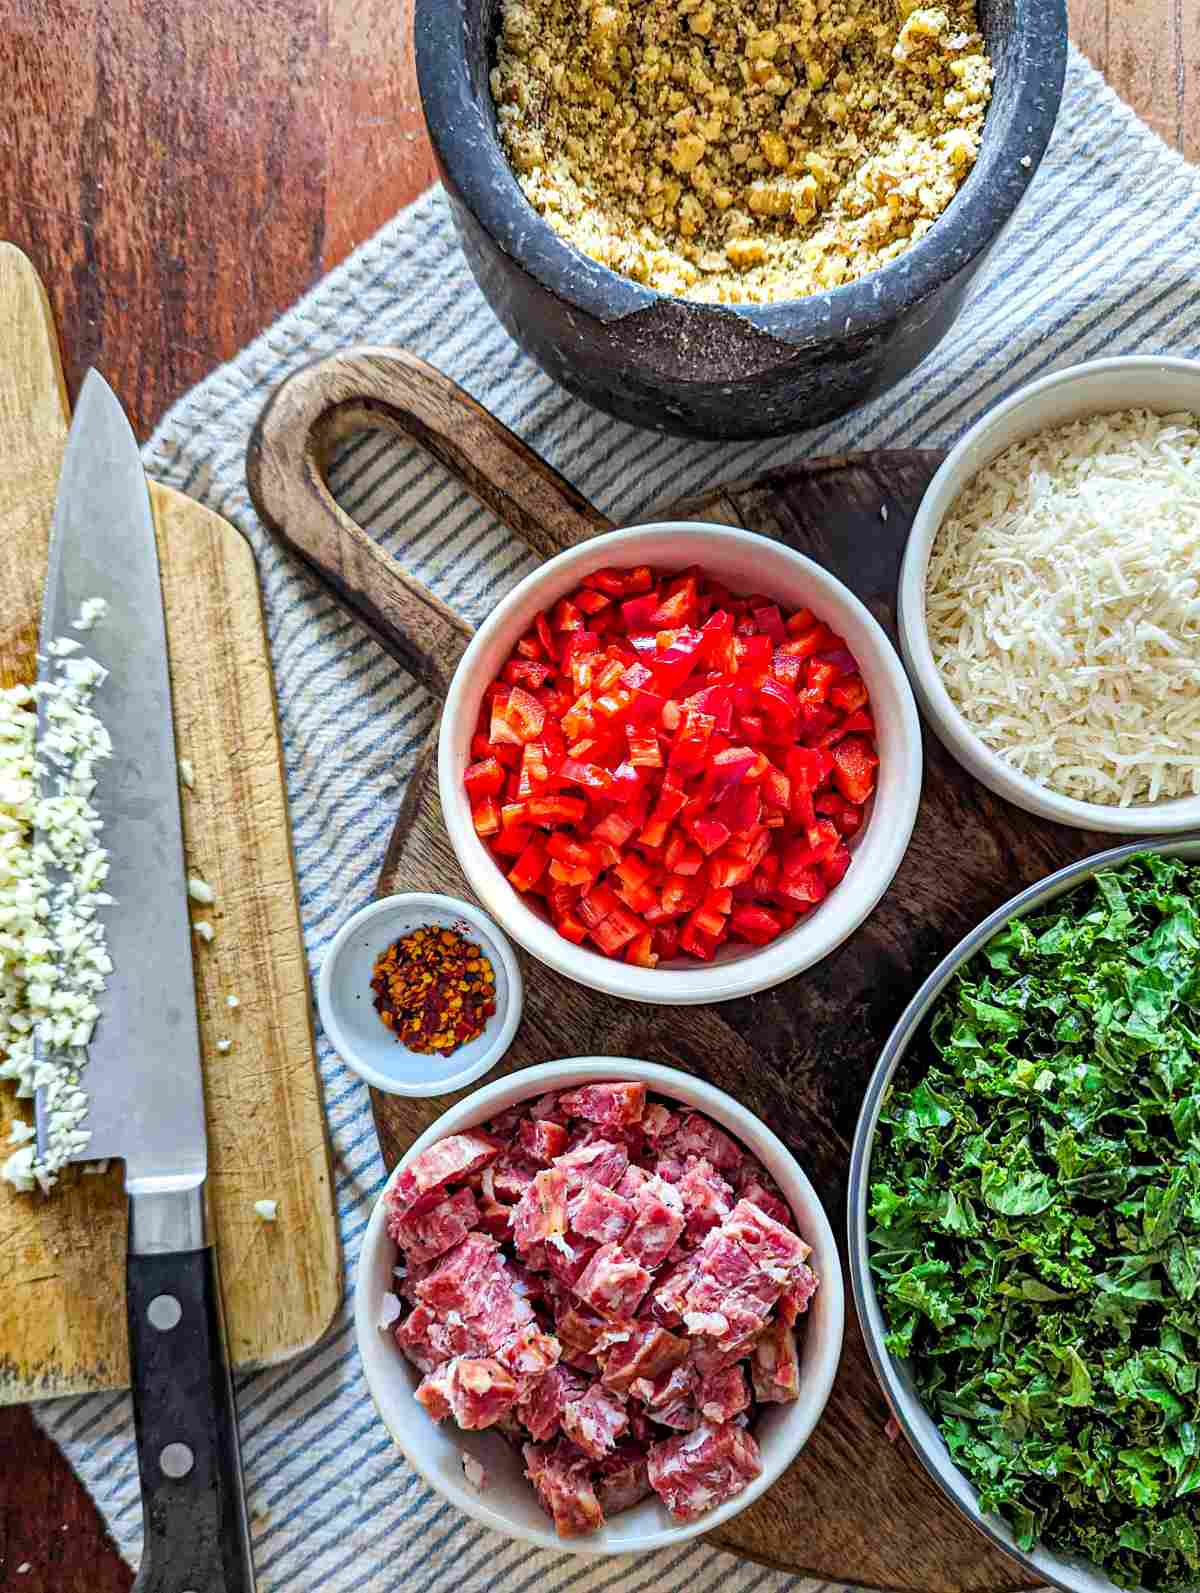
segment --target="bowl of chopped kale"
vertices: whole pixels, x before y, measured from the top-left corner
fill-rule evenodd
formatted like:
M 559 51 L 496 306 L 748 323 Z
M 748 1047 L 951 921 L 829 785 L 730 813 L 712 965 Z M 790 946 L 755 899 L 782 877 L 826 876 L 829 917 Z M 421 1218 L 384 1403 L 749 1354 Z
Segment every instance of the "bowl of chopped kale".
M 868 1348 L 897 1422 L 934 1480 L 973 1523 L 1040 1580 L 1077 1593 L 1121 1587 L 1169 1593 L 1200 1588 L 1200 839 L 1116 848 L 1062 870 L 994 912 L 939 965 L 910 1004 L 886 1045 L 862 1106 L 850 1167 L 849 1235 L 852 1282 Z

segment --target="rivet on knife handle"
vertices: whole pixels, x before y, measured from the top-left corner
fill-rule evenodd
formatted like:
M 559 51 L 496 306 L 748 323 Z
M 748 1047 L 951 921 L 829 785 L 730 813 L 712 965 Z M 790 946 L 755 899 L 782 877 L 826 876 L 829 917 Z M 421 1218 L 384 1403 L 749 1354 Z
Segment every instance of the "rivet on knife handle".
M 610 523 L 561 476 L 444 374 L 401 349 L 363 347 L 330 356 L 298 371 L 279 387 L 258 419 L 247 456 L 247 479 L 258 514 L 379 640 L 381 644 L 436 695 L 442 694 L 471 633 L 465 623 L 412 577 L 336 504 L 324 478 L 334 447 L 355 431 L 373 428 L 401 433 L 435 457 L 480 501 L 543 557 L 610 527 Z
M 144 1552 L 134 1593 L 253 1593 L 255 1586 L 245 1508 L 235 1407 L 225 1350 L 215 1252 L 203 1242 L 203 1196 L 198 1191 L 134 1197 L 131 1203 L 127 1296 L 132 1391 L 144 1517 Z

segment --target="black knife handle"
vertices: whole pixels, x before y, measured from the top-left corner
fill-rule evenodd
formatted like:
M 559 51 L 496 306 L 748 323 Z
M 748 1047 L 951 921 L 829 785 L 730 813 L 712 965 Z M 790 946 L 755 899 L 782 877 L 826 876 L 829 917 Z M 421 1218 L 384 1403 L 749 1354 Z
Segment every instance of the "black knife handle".
M 133 1593 L 254 1593 L 254 1580 L 246 1518 L 235 1407 L 224 1341 L 215 1254 L 211 1247 L 160 1254 L 130 1254 L 127 1263 L 127 1296 L 133 1405 L 144 1516 L 144 1556 Z

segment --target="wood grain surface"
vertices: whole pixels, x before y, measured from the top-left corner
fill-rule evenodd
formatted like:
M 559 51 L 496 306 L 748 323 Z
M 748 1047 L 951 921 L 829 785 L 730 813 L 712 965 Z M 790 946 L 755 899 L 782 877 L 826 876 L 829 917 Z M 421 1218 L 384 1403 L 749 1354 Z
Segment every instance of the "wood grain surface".
M 213 944 L 196 943 L 195 964 L 209 1134 L 209 1194 L 221 1263 L 231 1359 L 242 1367 L 270 1364 L 311 1345 L 325 1330 L 341 1298 L 341 1273 L 324 1118 L 315 1067 L 304 951 L 299 924 L 273 687 L 253 558 L 245 541 L 221 518 L 176 492 L 156 486 L 152 493 L 164 593 L 177 741 L 196 766 L 195 788 L 182 794 L 187 865 L 215 890 Z M 0 1187 L 0 1402 L 124 1387 L 128 1380 L 123 1298 L 126 1209 L 121 1165 L 115 1162 L 101 1177 L 70 1169 L 50 1200 Z M 0 681 L 32 680 L 37 618 L 53 494 L 67 420 L 51 325 L 39 283 L 23 254 L 0 244 L 0 458 L 5 459 L 0 515 L 0 588 L 6 595 L 0 642 Z M 11 1088 L 0 1088 L 0 1143 L 17 1106 Z M 254 1214 L 255 1199 L 277 1198 L 279 1223 L 267 1226 Z
M 63 337 L 70 390 L 90 363 L 98 364 L 121 393 L 140 435 L 146 436 L 170 402 L 247 342 L 431 179 L 433 169 L 416 99 L 409 36 L 410 0 L 211 0 L 204 6 L 170 7 L 165 0 L 6 0 L 0 44 L 0 235 L 25 247 L 44 276 Z M 129 1587 L 130 1575 L 105 1538 L 94 1508 L 53 1447 L 39 1440 L 22 1412 L 0 1410 L 0 1589 L 37 1593 L 112 1593 Z M 1172 145 L 1194 159 L 1200 152 L 1200 8 L 1181 0 L 1070 0 L 1072 37 L 1114 86 Z

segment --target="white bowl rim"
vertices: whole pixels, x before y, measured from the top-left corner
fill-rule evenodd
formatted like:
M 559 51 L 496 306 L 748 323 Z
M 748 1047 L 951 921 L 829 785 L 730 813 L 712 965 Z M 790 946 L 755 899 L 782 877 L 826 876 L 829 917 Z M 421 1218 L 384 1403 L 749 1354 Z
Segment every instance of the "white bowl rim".
M 1009 920 L 1038 910 L 1103 869 L 1118 866 L 1137 854 L 1152 852 L 1200 863 L 1200 837 L 1182 837 L 1154 842 L 1135 841 L 1076 860 L 1022 890 L 984 918 L 945 955 L 913 995 L 889 1035 L 864 1092 L 850 1153 L 846 1226 L 851 1287 L 865 1346 L 887 1404 L 926 1472 L 945 1498 L 973 1527 L 1036 1578 L 1068 1593 L 1123 1593 L 1090 1562 L 1058 1555 L 1040 1546 L 1022 1551 L 999 1515 L 986 1516 L 979 1508 L 977 1492 L 954 1461 L 919 1397 L 904 1386 L 900 1370 L 904 1364 L 883 1346 L 884 1320 L 870 1266 L 867 1226 L 871 1161 L 880 1116 L 889 1087 L 925 1017 L 959 968 L 976 955 Z M 962 1486 L 956 1491 L 951 1476 Z
M 363 1373 L 377 1411 L 392 1438 L 427 1485 L 467 1514 L 506 1536 L 554 1550 L 593 1557 L 640 1553 L 675 1545 L 713 1530 L 749 1506 L 778 1480 L 803 1449 L 824 1412 L 841 1359 L 845 1317 L 845 1286 L 835 1236 L 824 1205 L 796 1158 L 774 1131 L 727 1092 L 679 1069 L 634 1058 L 585 1056 L 551 1061 L 520 1070 L 488 1084 L 448 1109 L 420 1135 L 391 1173 L 372 1210 L 356 1264 L 354 1324 Z M 790 1165 L 791 1175 L 809 1199 L 816 1222 L 804 1236 L 815 1252 L 832 1257 L 833 1265 L 821 1273 L 820 1288 L 829 1317 L 828 1333 L 815 1361 L 805 1367 L 805 1386 L 816 1395 L 810 1401 L 811 1413 L 795 1440 L 789 1435 L 786 1458 L 776 1459 L 741 1493 L 693 1523 L 665 1527 L 649 1533 L 635 1545 L 612 1549 L 584 1538 L 561 1539 L 548 1524 L 540 1533 L 519 1528 L 487 1506 L 486 1498 L 455 1477 L 433 1476 L 388 1419 L 363 1344 L 378 1345 L 382 1335 L 368 1308 L 363 1274 L 384 1233 L 385 1197 L 404 1167 L 430 1143 L 485 1119 L 496 1110 L 495 1100 L 519 1084 L 518 1100 L 533 1098 L 570 1077 L 603 1080 L 626 1077 L 644 1081 L 652 1089 L 676 1098 L 681 1079 L 699 1098 L 696 1109 L 710 1113 L 755 1154 L 755 1137 Z
M 920 722 L 912 689 L 892 641 L 864 603 L 829 570 L 783 542 L 728 525 L 698 521 L 660 521 L 626 527 L 589 538 L 542 563 L 500 601 L 478 629 L 459 662 L 445 700 L 438 743 L 438 781 L 443 818 L 452 847 L 472 889 L 503 922 L 515 940 L 542 963 L 575 982 L 617 998 L 667 1005 L 705 1004 L 757 993 L 785 981 L 823 959 L 860 927 L 890 886 L 907 850 L 919 808 L 923 763 Z M 451 775 L 451 744 L 462 698 L 478 655 L 504 626 L 508 612 L 547 579 L 580 565 L 601 566 L 648 534 L 668 534 L 686 539 L 716 535 L 752 556 L 766 544 L 805 575 L 826 605 L 825 619 L 834 625 L 839 611 L 851 615 L 871 636 L 878 658 L 896 687 L 901 721 L 896 734 L 904 764 L 897 770 L 898 792 L 887 812 L 891 838 L 868 884 L 860 876 L 843 897 L 840 886 L 821 906 L 831 909 L 811 946 L 789 940 L 803 924 L 734 962 L 705 964 L 693 969 L 642 969 L 571 943 L 521 900 L 474 831 L 465 793 Z M 691 561 L 682 553 L 680 567 Z
M 1126 807 L 1087 802 L 1061 794 L 1021 773 L 982 741 L 950 697 L 932 655 L 925 618 L 925 577 L 934 539 L 946 513 L 981 464 L 964 473 L 964 458 L 979 453 L 986 455 L 988 437 L 1005 418 L 1056 389 L 1128 373 L 1174 372 L 1197 380 L 1197 410 L 1200 414 L 1200 360 L 1171 355 L 1122 355 L 1087 361 L 1047 374 L 1023 386 L 981 416 L 956 443 L 930 481 L 916 513 L 903 556 L 899 582 L 897 622 L 902 654 L 926 717 L 955 759 L 991 790 L 1025 810 L 1066 825 L 1108 833 L 1150 836 L 1184 832 L 1200 826 L 1200 795 Z M 1096 414 L 1112 413 L 1130 404 L 1098 405 Z M 1059 424 L 1052 421 L 1029 429 L 1028 436 Z M 945 493 L 946 503 L 933 507 Z
M 470 902 L 443 894 L 426 892 L 403 892 L 377 898 L 352 914 L 337 931 L 322 961 L 317 982 L 317 1004 L 323 1028 L 338 1055 L 352 1071 L 381 1092 L 418 1099 L 451 1093 L 475 1081 L 495 1066 L 509 1049 L 518 1027 L 523 1006 L 523 978 L 509 939 L 487 914 Z M 508 999 L 491 1045 L 465 1068 L 447 1078 L 432 1080 L 427 1084 L 407 1084 L 379 1071 L 356 1052 L 339 1020 L 333 994 L 334 969 L 348 938 L 365 925 L 397 909 L 447 911 L 471 924 L 500 959 L 507 979 Z

